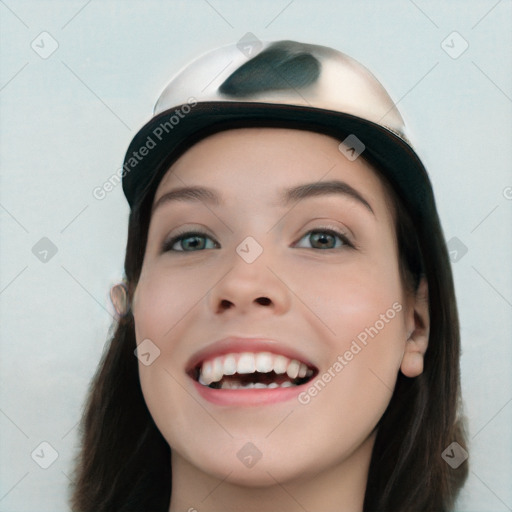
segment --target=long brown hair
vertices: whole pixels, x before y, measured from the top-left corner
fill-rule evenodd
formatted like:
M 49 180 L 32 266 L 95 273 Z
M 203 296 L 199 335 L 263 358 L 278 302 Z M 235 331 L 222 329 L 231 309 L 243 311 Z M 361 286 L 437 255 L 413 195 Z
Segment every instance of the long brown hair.
M 451 268 L 445 241 L 437 214 L 418 227 L 391 185 L 382 176 L 394 213 L 401 274 L 406 288 L 416 290 L 421 276 L 426 276 L 429 290 L 430 332 L 423 373 L 415 378 L 407 378 L 400 371 L 392 398 L 379 424 L 370 466 L 364 505 L 364 512 L 427 512 L 451 510 L 458 493 L 467 478 L 468 462 L 453 470 L 440 455 L 454 441 L 467 449 L 461 400 L 459 366 L 460 343 L 458 317 Z M 81 448 L 76 458 L 71 500 L 72 508 L 75 512 L 130 511 L 152 511 L 167 512 L 170 501 L 171 483 L 170 448 L 156 426 L 144 401 L 138 374 L 138 361 L 134 354 L 136 346 L 133 314 L 129 313 L 119 319 L 112 337 L 91 383 L 80 428 Z M 125 262 L 125 276 L 131 298 L 141 273 L 154 190 L 134 207 L 130 215 Z
M 460 345 L 459 325 L 452 273 L 446 245 L 438 216 L 434 206 L 430 215 L 419 218 L 410 204 L 410 198 L 398 194 L 396 186 L 380 171 L 379 162 L 367 158 L 380 176 L 386 188 L 394 216 L 402 282 L 408 290 L 417 290 L 421 277 L 426 276 L 429 294 L 430 332 L 423 373 L 415 378 L 408 378 L 399 372 L 392 398 L 380 421 L 371 460 L 364 504 L 365 512 L 443 512 L 451 509 L 468 473 L 468 461 L 453 470 L 440 455 L 454 441 L 466 450 L 466 437 L 462 412 L 459 367 Z M 71 502 L 75 512 L 132 511 L 154 511 L 167 512 L 170 501 L 171 483 L 170 448 L 156 426 L 146 406 L 139 381 L 133 315 L 129 313 L 120 319 L 91 384 L 81 425 L 81 450 L 77 456 Z M 240 68 L 225 82 L 231 94 L 283 86 L 280 73 L 275 84 L 271 80 L 275 69 L 286 70 L 302 84 L 311 82 L 319 71 L 313 62 L 294 50 L 294 45 L 284 42 L 276 49 L 260 55 L 246 64 L 258 67 L 249 73 Z M 130 214 L 125 262 L 125 276 L 131 298 L 139 279 L 146 245 L 152 203 L 158 179 L 146 187 Z M 168 161 L 157 170 L 162 175 L 172 162 Z M 180 156 L 178 150 L 169 160 Z M 435 205 L 431 190 L 430 201 Z

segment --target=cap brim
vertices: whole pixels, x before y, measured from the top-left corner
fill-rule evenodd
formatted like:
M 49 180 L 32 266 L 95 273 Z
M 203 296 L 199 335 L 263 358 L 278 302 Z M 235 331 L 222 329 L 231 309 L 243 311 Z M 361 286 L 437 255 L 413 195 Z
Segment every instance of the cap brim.
M 177 106 L 156 116 L 143 126 L 132 140 L 125 156 L 122 173 L 124 193 L 132 210 L 148 193 L 154 194 L 159 182 L 170 166 L 181 154 L 198 141 L 214 133 L 225 130 L 246 127 L 284 127 L 318 132 L 338 138 L 340 142 L 350 135 L 356 136 L 365 146 L 362 155 L 379 168 L 384 173 L 416 219 L 435 212 L 434 202 L 431 184 L 425 168 L 416 153 L 407 142 L 390 130 L 367 120 L 347 114 L 318 108 L 265 103 L 221 101 L 215 102 L 201 102 L 182 110 Z M 176 115 L 176 111 L 182 112 L 181 116 Z

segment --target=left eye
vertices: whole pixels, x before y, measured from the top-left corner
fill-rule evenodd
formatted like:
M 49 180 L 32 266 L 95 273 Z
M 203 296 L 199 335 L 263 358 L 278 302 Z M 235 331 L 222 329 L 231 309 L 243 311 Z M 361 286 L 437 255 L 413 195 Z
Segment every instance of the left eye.
M 343 234 L 331 229 L 318 229 L 307 232 L 300 240 L 308 239 L 313 248 L 322 249 L 334 249 L 344 246 L 352 247 L 352 246 L 347 237 Z M 336 244 L 336 238 L 342 243 Z M 335 245 L 332 246 L 333 241 Z
M 168 251 L 187 252 L 195 252 L 196 250 L 216 248 L 220 245 L 214 241 L 204 233 L 200 232 L 187 232 L 176 236 L 164 243 L 163 250 L 164 252 Z M 213 247 L 207 247 L 203 240 L 209 240 L 213 242 Z M 181 246 L 181 249 L 175 248 L 176 245 Z
M 163 244 L 163 252 L 171 251 L 180 252 L 194 252 L 199 250 L 220 248 L 220 245 L 205 233 L 199 232 L 188 232 L 177 235 Z M 310 231 L 303 236 L 300 241 L 308 239 L 312 247 L 297 245 L 295 247 L 304 248 L 322 249 L 322 250 L 339 248 L 343 246 L 354 247 L 344 234 L 331 229 L 316 229 Z M 207 244 L 209 240 L 212 244 Z

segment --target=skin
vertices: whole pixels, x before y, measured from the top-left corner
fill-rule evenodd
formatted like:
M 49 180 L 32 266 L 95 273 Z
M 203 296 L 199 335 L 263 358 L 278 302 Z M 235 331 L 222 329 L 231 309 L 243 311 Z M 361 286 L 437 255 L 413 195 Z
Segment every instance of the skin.
M 423 280 L 417 293 L 405 290 L 400 278 L 393 218 L 385 188 L 371 165 L 361 158 L 351 161 L 338 149 L 339 141 L 323 134 L 282 128 L 247 128 L 220 132 L 197 143 L 176 161 L 161 182 L 155 196 L 155 203 L 166 193 L 181 186 L 208 186 L 221 193 L 223 201 L 220 205 L 181 201 L 164 203 L 153 211 L 142 270 L 132 303 L 137 344 L 148 338 L 160 349 L 160 355 L 150 366 L 138 363 L 143 394 L 155 422 L 172 449 L 172 498 L 169 511 L 194 510 L 201 511 L 330 510 L 362 511 L 369 464 L 376 434 L 376 425 L 388 405 L 399 371 L 412 378 L 422 373 L 429 328 L 427 288 Z M 374 325 L 395 303 L 402 307 L 378 332 L 306 405 L 293 400 L 262 406 L 218 406 L 200 397 L 184 370 L 189 357 L 212 342 L 229 335 L 271 338 L 298 349 L 324 374 L 364 329 Z M 297 185 L 337 179 L 351 185 L 370 205 L 374 213 L 353 198 L 334 194 L 307 198 L 285 205 L 279 204 L 279 190 Z M 161 245 L 180 229 L 207 231 L 203 249 L 186 249 L 178 242 L 173 245 L 180 250 L 163 252 Z M 235 249 L 249 235 L 264 249 L 261 255 L 250 265 L 239 256 Z M 263 454 L 257 464 L 248 469 L 237 457 L 238 451 L 249 441 Z M 345 233 L 352 248 L 340 238 L 327 236 L 327 250 L 312 239 L 310 230 L 330 228 Z

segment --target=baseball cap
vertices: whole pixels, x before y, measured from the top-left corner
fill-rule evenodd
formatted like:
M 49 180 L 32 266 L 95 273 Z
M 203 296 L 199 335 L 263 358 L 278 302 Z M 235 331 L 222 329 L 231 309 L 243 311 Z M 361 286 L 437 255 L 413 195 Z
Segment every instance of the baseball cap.
M 319 132 L 336 137 L 341 142 L 340 149 L 348 159 L 353 160 L 361 154 L 378 168 L 392 184 L 415 220 L 419 221 L 436 211 L 431 184 L 426 170 L 408 138 L 404 121 L 394 102 L 382 85 L 370 71 L 355 59 L 333 48 L 287 40 L 264 42 L 255 40 L 223 46 L 198 57 L 174 75 L 158 98 L 151 118 L 134 136 L 125 155 L 122 173 L 124 195 L 132 209 L 150 194 L 154 194 L 158 184 L 173 162 L 196 142 L 219 131 L 245 127 L 283 127 Z

